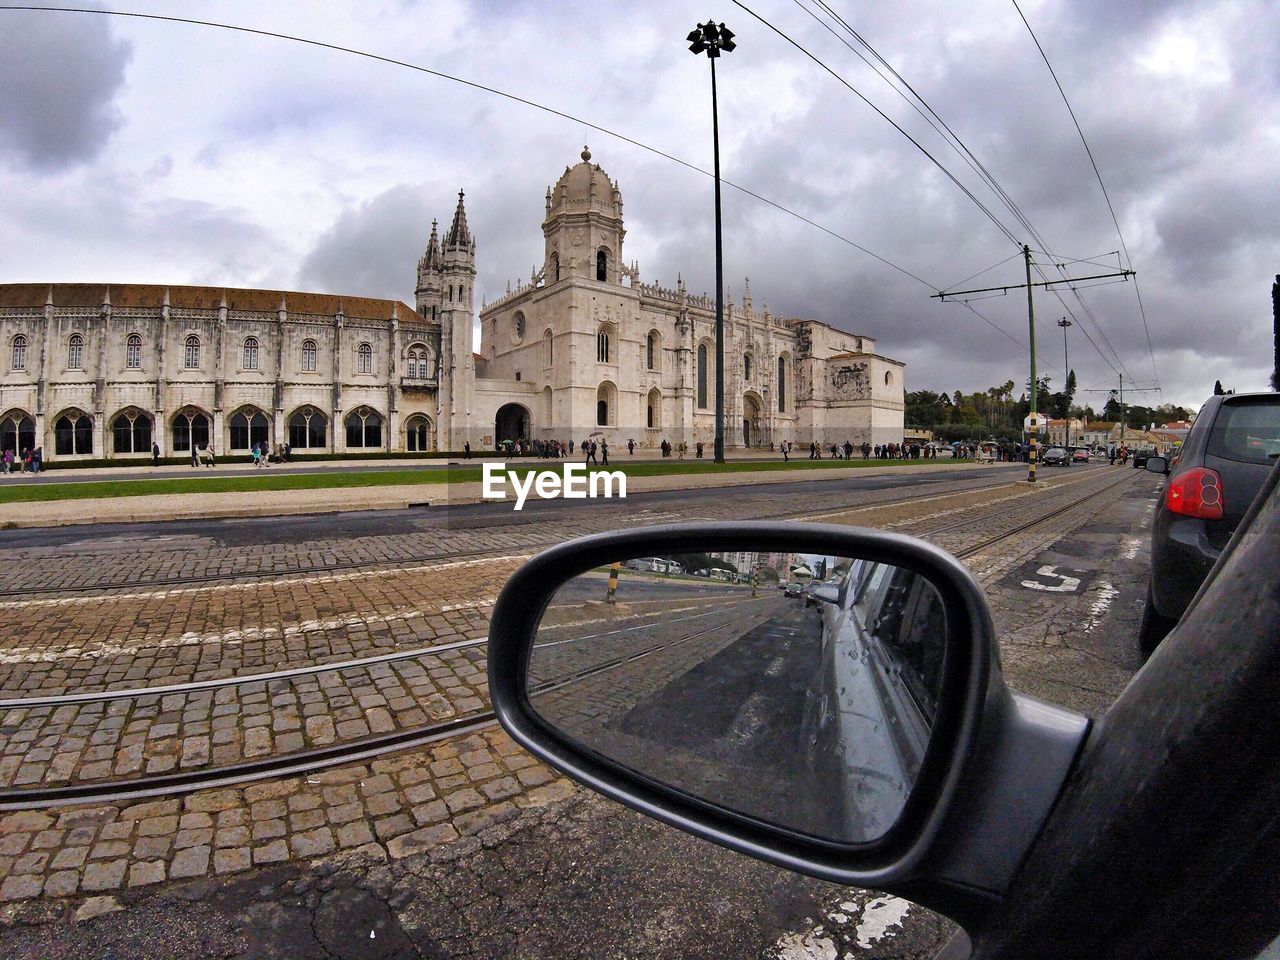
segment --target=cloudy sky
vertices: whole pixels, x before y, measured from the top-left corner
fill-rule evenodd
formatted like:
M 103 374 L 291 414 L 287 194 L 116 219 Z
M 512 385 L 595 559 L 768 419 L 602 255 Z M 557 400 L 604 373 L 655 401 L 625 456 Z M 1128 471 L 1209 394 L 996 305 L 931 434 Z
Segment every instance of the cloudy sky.
M 1020 242 L 1030 242 L 1047 276 L 1084 275 L 1115 270 L 1121 241 L 1071 118 L 1011 0 L 870 4 L 825 0 L 935 110 L 1036 231 L 1038 241 L 947 140 L 849 48 L 871 55 L 811 0 L 752 0 L 746 5 L 800 44 L 895 121 L 976 197 L 1018 242 L 1010 238 L 915 145 L 838 80 L 734 2 L 441 1 L 132 3 L 107 9 L 208 19 L 350 47 L 456 76 L 550 106 L 578 122 L 408 68 L 279 39 L 186 24 L 81 14 L 0 10 L 0 282 L 97 281 L 258 286 L 413 299 L 414 269 L 435 217 L 448 224 L 461 187 L 478 244 L 478 294 L 491 299 L 541 261 L 543 194 L 584 146 L 623 189 L 628 236 L 622 257 L 639 262 L 643 279 L 673 285 L 680 272 L 694 293 L 714 289 L 712 185 L 708 176 L 584 125 L 594 123 L 709 171 L 711 144 L 708 62 L 687 52 L 683 36 L 708 15 L 730 24 L 740 46 L 719 65 L 723 176 L 891 262 L 898 270 L 787 213 L 728 187 L 724 199 L 726 277 L 736 301 L 748 276 L 756 308 L 819 319 L 877 338 L 882 352 L 908 362 L 908 389 L 978 389 L 1027 376 L 1027 304 L 1022 290 L 961 306 L 929 298 L 933 291 L 1021 282 Z M 1136 386 L 1164 388 L 1132 399 L 1199 404 L 1217 379 L 1239 390 L 1266 389 L 1272 354 L 1270 287 L 1280 268 L 1280 26 L 1273 1 L 1025 0 L 1021 4 L 1071 102 L 1110 195 L 1138 280 L 1152 351 L 1131 282 L 1036 296 L 1041 372 L 1061 384 L 1063 340 L 1055 321 L 1071 314 L 1070 362 L 1086 389 L 1114 387 L 1119 370 Z

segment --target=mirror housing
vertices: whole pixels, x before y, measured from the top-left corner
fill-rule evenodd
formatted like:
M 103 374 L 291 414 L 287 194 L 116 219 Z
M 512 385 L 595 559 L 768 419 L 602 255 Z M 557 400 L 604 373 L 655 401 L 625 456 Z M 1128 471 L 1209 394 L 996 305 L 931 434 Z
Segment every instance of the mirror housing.
M 591 536 L 558 546 L 535 557 L 513 575 L 500 594 L 490 622 L 489 685 L 496 716 L 514 739 L 537 757 L 576 780 L 643 813 L 734 850 L 826 881 L 891 890 L 972 927 L 1000 900 L 1060 791 L 1089 725 L 1085 718 L 1013 693 L 1004 685 L 988 606 L 979 586 L 957 559 L 925 541 L 881 531 L 818 524 L 741 522 L 673 525 Z M 552 596 L 570 579 L 628 558 L 723 551 L 791 552 L 849 557 L 907 569 L 928 580 L 940 596 L 947 622 L 945 662 L 931 736 L 918 778 L 895 823 L 881 836 L 864 844 L 831 842 L 715 806 L 589 749 L 544 719 L 531 704 L 528 689 L 530 660 L 540 623 Z
M 1168 458 L 1161 455 L 1148 457 L 1144 468 L 1149 472 L 1165 475 L 1169 473 Z

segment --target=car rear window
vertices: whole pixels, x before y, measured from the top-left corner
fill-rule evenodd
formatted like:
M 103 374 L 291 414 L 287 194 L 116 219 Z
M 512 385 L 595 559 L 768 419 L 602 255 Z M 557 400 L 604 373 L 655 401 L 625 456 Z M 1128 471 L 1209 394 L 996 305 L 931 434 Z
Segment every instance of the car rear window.
M 1273 464 L 1280 453 L 1280 395 L 1275 398 L 1261 398 L 1224 402 L 1215 420 L 1209 439 L 1207 453 L 1214 456 L 1237 461 L 1262 464 Z

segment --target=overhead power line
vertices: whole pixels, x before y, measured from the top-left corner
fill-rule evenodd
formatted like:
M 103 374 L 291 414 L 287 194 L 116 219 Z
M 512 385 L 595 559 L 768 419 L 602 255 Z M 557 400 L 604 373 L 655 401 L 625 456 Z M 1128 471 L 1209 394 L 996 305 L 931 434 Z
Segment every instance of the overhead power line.
M 1100 187 L 1117 233 L 1128 266 L 1132 269 L 1132 259 L 1127 248 L 1115 210 L 1097 164 L 1079 122 L 1062 85 L 1034 31 L 1016 0 L 1011 0 L 1042 58 L 1069 113 L 1083 145 Z M 1135 294 L 1142 320 L 1155 381 L 1159 385 L 1159 378 L 1155 362 L 1148 323 L 1139 288 L 1135 279 Z
M 997 196 L 1036 243 L 1042 246 L 1052 259 L 1058 259 L 1049 249 L 1048 241 L 1043 237 L 1005 189 L 939 114 L 871 44 L 823 0 L 815 0 L 816 4 L 893 76 L 896 81 L 911 94 L 911 99 L 874 64 L 836 33 L 834 29 L 799 0 L 792 0 L 866 64 L 925 120 Z M 1092 310 L 1079 294 L 1078 289 L 1073 287 L 1072 293 L 1112 353 L 1110 358 L 1087 333 L 1083 323 L 1057 288 L 1050 290 L 1061 306 L 1081 328 L 1099 356 L 1117 375 L 1129 374 Z M 739 1 L 734 0 L 735 4 L 786 39 L 834 76 L 834 72 L 803 47 Z M 996 224 L 1021 252 L 1021 243 L 1004 224 Z M 1048 279 L 1041 264 L 1034 263 L 1033 268 L 1043 281 Z M 859 92 L 852 90 L 882 116 L 889 119 Z M 854 88 L 837 76 L 846 87 Z M 979 204 L 989 217 L 993 215 Z M 901 127 L 889 120 L 901 132 Z M 972 194 L 965 190 L 972 200 Z

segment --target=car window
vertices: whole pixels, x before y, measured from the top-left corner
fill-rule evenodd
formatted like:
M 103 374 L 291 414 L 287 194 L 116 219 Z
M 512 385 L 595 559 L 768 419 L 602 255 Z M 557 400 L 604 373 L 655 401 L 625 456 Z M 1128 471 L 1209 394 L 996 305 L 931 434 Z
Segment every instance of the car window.
M 1236 461 L 1271 465 L 1280 453 L 1280 398 L 1250 398 L 1223 404 L 1213 425 L 1207 448 L 1208 455 Z

